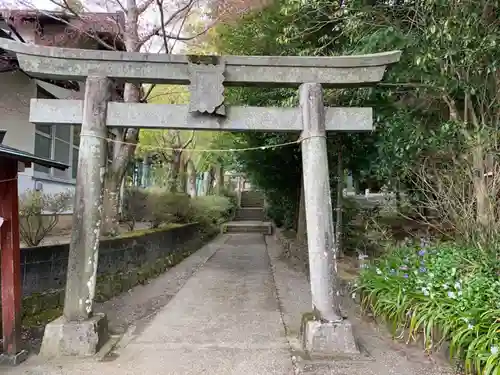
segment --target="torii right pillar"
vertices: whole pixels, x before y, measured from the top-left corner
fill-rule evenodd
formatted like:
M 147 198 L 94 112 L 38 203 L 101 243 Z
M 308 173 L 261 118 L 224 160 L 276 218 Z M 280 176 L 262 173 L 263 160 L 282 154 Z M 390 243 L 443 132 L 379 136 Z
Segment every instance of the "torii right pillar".
M 312 302 L 312 312 L 302 322 L 301 331 L 303 335 L 302 340 L 305 350 L 312 356 L 330 357 L 338 355 L 359 354 L 359 350 L 356 344 L 350 322 L 342 317 L 340 309 L 340 292 L 337 274 L 337 259 L 338 249 L 335 242 L 328 165 L 325 120 L 325 109 L 323 105 L 323 96 L 321 83 L 305 83 L 300 86 L 299 98 L 302 115 L 303 130 L 302 137 L 302 154 L 308 248 Z

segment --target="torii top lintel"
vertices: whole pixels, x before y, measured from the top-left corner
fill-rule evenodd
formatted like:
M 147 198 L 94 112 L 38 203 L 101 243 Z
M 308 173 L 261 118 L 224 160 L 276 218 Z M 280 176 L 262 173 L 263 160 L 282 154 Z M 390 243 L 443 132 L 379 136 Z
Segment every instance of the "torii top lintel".
M 343 87 L 369 85 L 381 81 L 387 66 L 399 61 L 401 52 L 395 51 L 364 55 L 323 57 L 283 56 L 194 56 L 74 49 L 31 45 L 0 38 L 0 48 L 16 53 L 21 69 L 35 77 L 56 79 L 83 80 L 88 76 L 101 75 L 117 80 L 137 83 L 192 84 L 193 66 L 197 74 L 206 72 L 195 67 L 204 66 L 222 73 L 224 85 L 241 86 L 253 85 L 277 87 L 295 87 L 306 82 L 320 83 L 327 87 Z

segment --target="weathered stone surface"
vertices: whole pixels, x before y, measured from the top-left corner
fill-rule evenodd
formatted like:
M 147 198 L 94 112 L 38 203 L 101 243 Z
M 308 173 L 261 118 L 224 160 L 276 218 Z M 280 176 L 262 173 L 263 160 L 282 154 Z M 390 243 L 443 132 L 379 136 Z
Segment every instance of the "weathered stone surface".
M 234 219 L 236 221 L 265 221 L 266 217 L 265 213 L 263 208 L 257 207 L 242 207 L 237 209 Z
M 71 356 L 84 357 L 95 355 L 109 338 L 107 317 L 103 314 L 96 314 L 89 319 L 81 321 L 67 321 L 63 316 L 46 325 L 42 346 L 40 352 L 40 356 L 48 358 L 55 357 Z
M 198 240 L 200 227 L 198 224 L 189 224 L 181 226 L 144 232 L 142 231 L 130 232 L 121 237 L 102 239 L 99 244 L 99 261 L 97 273 L 98 279 L 109 280 L 111 275 L 118 274 L 124 274 L 133 269 L 153 264 L 159 260 L 168 257 L 175 257 L 191 248 L 191 243 Z M 69 243 L 21 249 L 21 264 L 22 290 L 26 305 L 23 306 L 35 315 L 46 309 L 60 306 L 60 292 L 65 286 L 69 252 Z
M 347 319 L 340 322 L 323 322 L 311 320 L 306 322 L 303 332 L 303 339 L 304 349 L 308 352 L 311 357 L 330 357 L 332 358 L 360 354 L 360 352 L 354 338 L 351 324 Z
M 305 83 L 300 88 L 299 94 L 303 125 L 302 142 L 302 167 L 303 171 L 306 220 L 312 302 L 313 308 L 322 319 L 332 322 L 340 320 L 340 314 L 339 297 L 336 282 L 336 257 L 337 249 L 333 232 L 333 222 L 327 152 L 325 122 L 323 102 L 323 92 L 320 84 L 310 83 Z
M 193 112 L 225 115 L 224 96 L 224 77 L 225 65 L 223 61 L 219 64 L 197 64 L 189 63 L 188 66 L 190 77 L 190 84 L 189 88 L 190 96 L 189 111 Z
M 20 364 L 25 361 L 28 357 L 28 352 L 25 350 L 21 350 L 20 352 L 14 355 L 4 354 L 0 354 L 0 366 L 16 366 Z
M 83 80 L 88 76 L 98 72 L 111 78 L 133 82 L 139 82 L 175 84 L 189 84 L 190 79 L 188 69 L 189 57 L 180 55 L 131 53 L 133 52 L 93 51 L 31 45 L 3 39 L 0 42 L 0 47 L 16 53 L 21 69 L 35 77 L 44 78 Z M 382 53 L 356 56 L 315 57 L 291 56 L 224 56 L 219 59 L 226 64 L 225 82 L 229 84 L 257 84 L 277 87 L 298 86 L 304 82 L 317 82 L 329 86 L 343 87 L 377 82 L 382 79 L 387 65 L 397 62 L 401 54 L 400 50 Z
M 107 157 L 107 131 L 106 127 L 107 103 L 111 98 L 111 82 L 107 77 L 91 76 L 86 79 L 85 96 L 82 114 L 81 138 L 80 143 L 74 205 L 73 222 L 69 254 L 64 310 L 64 316 L 69 320 L 80 321 L 88 318 L 92 312 L 92 307 L 95 294 L 96 277 L 98 264 L 98 258 L 102 209 L 104 177 Z
M 222 225 L 221 231 L 224 233 L 260 233 L 270 235 L 272 234 L 272 222 L 256 221 L 232 221 Z
M 110 102 L 108 106 L 106 123 L 108 127 L 128 127 L 184 129 L 234 131 L 302 131 L 302 120 L 299 108 L 235 106 L 225 106 L 226 117 L 202 116 L 190 113 L 188 105 L 129 103 Z M 74 100 L 31 99 L 30 122 L 41 124 L 82 124 L 83 101 Z M 325 109 L 325 126 L 327 131 L 347 131 L 352 132 L 372 130 L 372 108 L 354 107 L 331 107 Z

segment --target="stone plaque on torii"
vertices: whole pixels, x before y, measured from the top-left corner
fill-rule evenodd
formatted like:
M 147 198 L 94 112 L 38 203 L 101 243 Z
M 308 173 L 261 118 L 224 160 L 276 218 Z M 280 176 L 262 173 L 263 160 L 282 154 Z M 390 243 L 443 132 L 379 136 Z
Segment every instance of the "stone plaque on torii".
M 55 124 L 82 125 L 74 215 L 74 222 L 69 258 L 64 316 L 46 326 L 41 355 L 90 355 L 99 349 L 106 337 L 98 334 L 105 331 L 106 317 L 93 313 L 93 305 L 98 257 L 100 219 L 102 208 L 102 188 L 105 169 L 107 127 L 166 128 L 231 131 L 276 131 L 301 132 L 301 137 L 312 303 L 312 319 L 305 321 L 303 343 L 310 354 L 331 355 L 358 352 L 349 321 L 341 316 L 336 264 L 337 251 L 333 234 L 333 224 L 327 156 L 326 131 L 372 131 L 372 108 L 324 108 L 323 103 L 323 87 L 351 87 L 371 85 L 381 81 L 388 65 L 398 62 L 401 53 L 397 51 L 369 55 L 332 57 L 204 56 L 168 55 L 71 49 L 28 45 L 8 40 L 0 40 L 0 47 L 16 53 L 21 68 L 33 77 L 86 81 L 84 100 L 63 100 L 31 99 L 30 121 L 39 124 Z M 188 85 L 192 97 L 187 105 L 111 102 L 111 81 Z M 300 108 L 228 106 L 224 103 L 224 86 L 299 87 Z M 88 340 L 75 340 L 75 336 L 84 332 Z

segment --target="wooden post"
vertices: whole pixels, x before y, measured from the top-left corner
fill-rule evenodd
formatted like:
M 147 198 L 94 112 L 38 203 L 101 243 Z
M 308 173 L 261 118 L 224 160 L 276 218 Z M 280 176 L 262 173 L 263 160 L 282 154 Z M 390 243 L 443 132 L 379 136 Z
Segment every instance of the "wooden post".
M 73 228 L 70 247 L 64 309 L 64 317 L 69 321 L 79 321 L 87 319 L 92 315 L 98 262 L 99 237 L 101 221 L 104 176 L 106 164 L 107 136 L 106 122 L 107 110 L 107 104 L 111 96 L 111 85 L 109 79 L 105 77 L 91 76 L 87 78 L 86 83 L 77 177 L 73 219 Z
M 18 172 L 18 161 L 9 159 L 0 159 L 0 216 L 3 220 L 0 230 L 1 275 L 1 293 L 2 315 L 3 343 L 3 351 L 8 356 L 15 357 L 21 350 L 21 341 L 20 337 L 21 323 L 21 284 L 19 222 L 18 193 L 17 170 Z
M 303 124 L 302 143 L 302 154 L 307 234 L 312 302 L 314 312 L 319 314 L 321 319 L 331 322 L 341 321 L 339 297 L 336 275 L 337 270 L 336 263 L 337 251 L 333 231 L 333 219 L 328 167 L 325 122 L 322 88 L 321 84 L 313 83 L 305 83 L 300 86 L 299 93 Z

